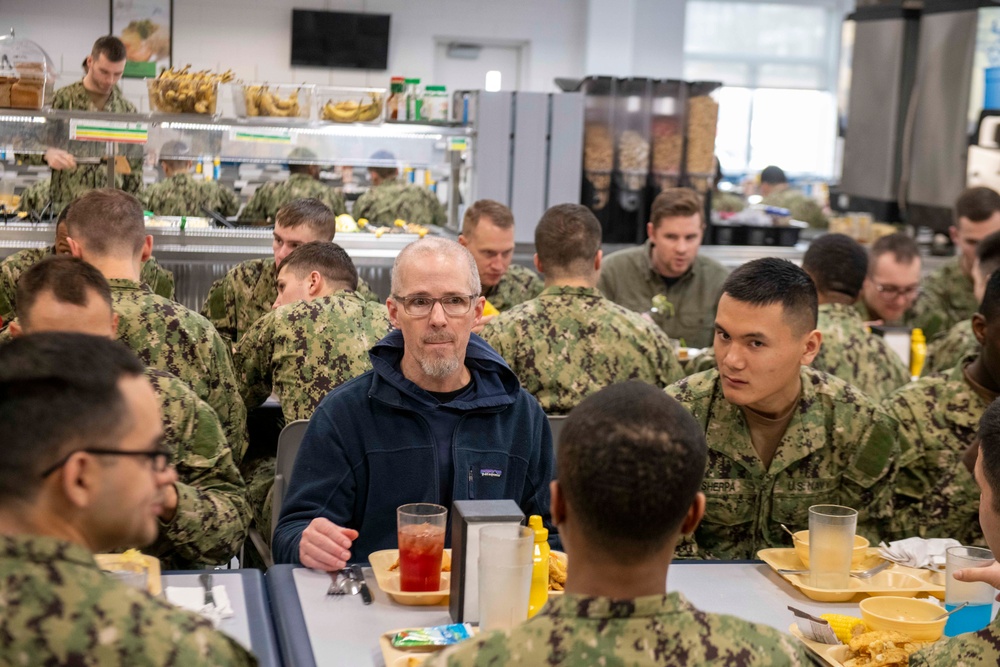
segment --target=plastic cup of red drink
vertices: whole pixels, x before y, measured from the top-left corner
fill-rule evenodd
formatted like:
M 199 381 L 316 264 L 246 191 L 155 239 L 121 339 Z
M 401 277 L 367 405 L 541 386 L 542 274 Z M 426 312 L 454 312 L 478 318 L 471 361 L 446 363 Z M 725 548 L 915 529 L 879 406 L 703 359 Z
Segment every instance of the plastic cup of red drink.
M 397 528 L 400 568 L 400 590 L 406 592 L 416 592 L 439 591 L 442 560 L 446 528 L 447 508 L 439 505 L 426 503 L 414 503 L 401 506 L 397 509 Z

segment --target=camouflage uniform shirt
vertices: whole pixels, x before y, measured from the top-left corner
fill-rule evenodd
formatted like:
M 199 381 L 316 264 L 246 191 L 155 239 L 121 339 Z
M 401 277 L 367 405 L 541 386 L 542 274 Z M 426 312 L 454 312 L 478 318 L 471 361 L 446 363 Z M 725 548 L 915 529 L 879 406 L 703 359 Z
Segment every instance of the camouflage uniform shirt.
M 726 615 L 705 613 L 695 608 L 678 591 L 673 593 L 622 600 L 568 594 L 551 599 L 535 617 L 509 631 L 496 631 L 473 638 L 428 660 L 425 667 L 484 667 L 498 665 L 542 665 L 551 666 L 608 665 L 636 667 L 685 665 L 804 666 L 813 664 L 798 641 L 771 628 Z
M 793 219 L 808 223 L 811 228 L 825 229 L 829 228 L 829 222 L 821 207 L 815 200 L 801 192 L 790 188 L 784 187 L 763 198 L 761 202 L 762 205 L 784 208 L 789 210 Z
M 23 536 L 0 536 L 0 659 L 2 665 L 71 665 L 81 667 L 120 667 L 181 665 L 188 667 L 256 666 L 257 660 L 234 640 L 214 629 L 210 621 L 122 583 L 101 572 L 91 553 L 82 546 L 50 537 Z
M 158 541 L 144 551 L 161 559 L 161 568 L 165 570 L 197 569 L 205 564 L 226 565 L 237 552 L 245 539 L 250 513 L 245 497 L 244 483 L 237 468 L 216 413 L 185 384 L 169 373 L 147 368 L 147 377 L 151 382 L 160 400 L 164 430 L 163 444 L 172 452 L 171 461 L 177 470 L 178 480 L 175 485 L 178 496 L 176 514 L 168 524 L 161 522 Z
M 977 632 L 962 634 L 952 638 L 944 637 L 937 642 L 910 656 L 909 667 L 994 667 L 1000 664 L 1000 614 L 988 626 Z
M 565 414 L 589 395 L 613 383 L 635 378 L 662 388 L 684 376 L 669 340 L 658 328 L 635 313 L 604 298 L 596 288 L 551 286 L 545 289 L 537 298 L 517 306 L 497 317 L 485 326 L 482 336 L 507 362 L 526 390 L 534 395 L 547 414 Z
M 892 539 L 916 536 L 928 538 L 954 538 L 965 544 L 982 543 L 983 537 L 978 521 L 979 489 L 972 474 L 962 461 L 964 451 L 975 440 L 979 420 L 988 404 L 965 380 L 964 368 L 974 357 L 964 359 L 949 371 L 928 376 L 892 394 L 882 405 L 900 422 L 899 473 L 897 477 Z
M 273 221 L 278 210 L 290 201 L 303 198 L 316 198 L 330 208 L 337 215 L 348 212 L 343 197 L 335 190 L 307 174 L 292 174 L 285 182 L 269 182 L 262 185 L 256 190 L 244 209 L 240 213 L 239 220 L 252 222 L 268 220 Z
M 909 371 L 903 364 L 899 357 L 880 337 L 865 330 L 861 318 L 853 306 L 842 304 L 824 304 L 819 306 L 818 328 L 822 335 L 821 349 L 811 365 L 816 369 L 838 377 L 855 386 L 871 398 L 879 400 L 910 381 Z
M 14 318 L 16 311 L 16 289 L 19 278 L 27 270 L 42 260 L 55 254 L 55 246 L 21 250 L 5 258 L 0 264 L 0 318 L 5 323 Z M 149 286 L 152 291 L 167 299 L 172 299 L 174 294 L 174 276 L 170 271 L 160 266 L 152 256 L 142 266 L 140 277 L 143 284 Z
M 805 528 L 808 523 L 808 507 L 815 504 L 839 504 L 858 509 L 858 531 L 875 544 L 887 528 L 892 512 L 893 484 L 896 470 L 894 461 L 898 454 L 897 425 L 876 403 L 840 379 L 802 366 L 799 403 L 769 467 L 765 468 L 751 441 L 750 432 L 741 408 L 725 400 L 717 370 L 691 376 L 667 388 L 667 392 L 687 407 L 705 431 L 708 447 L 708 465 L 701 489 L 708 498 L 705 517 L 694 534 L 699 556 L 715 559 L 753 559 L 761 548 L 787 547 L 789 539 L 779 524 Z
M 974 335 L 971 319 L 966 319 L 950 328 L 945 334 L 929 344 L 924 366 L 921 374 L 925 376 L 935 373 L 952 369 L 965 357 L 978 355 L 980 346 Z
M 544 283 L 535 272 L 525 267 L 512 263 L 496 285 L 489 287 L 483 287 L 483 296 L 500 312 L 506 311 L 512 307 L 537 297 L 543 291 Z
M 48 178 L 37 181 L 22 192 L 18 207 L 18 210 L 30 213 L 34 213 L 39 216 L 49 203 L 50 199 L 49 195 L 51 186 L 51 179 Z
M 716 261 L 700 255 L 696 258 L 689 271 L 669 288 L 659 274 L 654 271 L 650 257 L 651 245 L 649 240 L 641 246 L 615 252 L 605 258 L 597 286 L 607 298 L 631 310 L 641 313 L 651 311 L 653 296 L 664 295 L 673 307 L 673 313 L 661 313 L 653 315 L 655 321 L 672 339 L 683 339 L 687 347 L 710 347 L 714 337 L 714 321 L 723 284 L 728 274 L 727 270 Z
M 272 306 L 277 296 L 277 273 L 275 261 L 272 257 L 249 260 L 236 265 L 223 277 L 213 283 L 201 311 L 212 323 L 225 340 L 236 344 L 252 324 L 272 310 Z M 367 301 L 382 301 L 363 280 L 359 279 L 357 292 Z
M 203 207 L 227 217 L 235 215 L 239 209 L 239 200 L 234 193 L 216 182 L 198 179 L 187 173 L 179 173 L 148 187 L 140 197 L 145 208 L 157 215 L 166 216 L 204 216 Z
M 435 194 L 425 188 L 393 179 L 373 187 L 359 197 L 353 208 L 353 217 L 357 219 L 366 218 L 372 225 L 392 226 L 397 218 L 410 223 L 426 226 L 431 225 L 444 226 L 447 222 L 447 213 Z
M 974 295 L 972 279 L 962 272 L 957 256 L 922 281 L 922 294 L 914 306 L 915 326 L 921 327 L 928 341 L 962 321 L 970 318 L 979 309 Z
M 246 421 L 246 408 L 241 400 L 229 350 L 222 339 L 206 319 L 181 305 L 154 294 L 138 283 L 123 279 L 110 279 L 114 311 L 119 315 L 118 338 L 132 349 L 147 366 L 169 372 L 185 383 L 217 413 L 237 463 L 241 460 L 247 446 Z

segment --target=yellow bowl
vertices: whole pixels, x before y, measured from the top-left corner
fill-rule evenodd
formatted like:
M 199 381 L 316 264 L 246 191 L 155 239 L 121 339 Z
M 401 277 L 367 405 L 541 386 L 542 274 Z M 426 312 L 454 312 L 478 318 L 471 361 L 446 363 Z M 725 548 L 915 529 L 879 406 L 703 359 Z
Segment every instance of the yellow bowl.
M 927 600 L 907 597 L 881 596 L 864 599 L 859 604 L 862 618 L 871 630 L 897 631 L 906 634 L 917 641 L 936 641 L 942 636 L 947 619 L 931 620 L 943 615 L 945 611 L 943 607 Z
M 809 568 L 809 547 L 808 530 L 804 530 L 794 533 L 794 545 L 796 554 L 800 559 L 805 567 Z M 867 555 L 867 550 L 870 544 L 868 539 L 855 534 L 852 555 L 851 568 L 859 568 Z

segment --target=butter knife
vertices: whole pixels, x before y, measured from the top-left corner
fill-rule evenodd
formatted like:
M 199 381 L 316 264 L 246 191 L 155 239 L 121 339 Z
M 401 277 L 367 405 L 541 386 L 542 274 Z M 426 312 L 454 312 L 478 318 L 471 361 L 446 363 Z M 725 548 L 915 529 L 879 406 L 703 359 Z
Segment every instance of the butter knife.
M 199 579 L 204 589 L 204 605 L 210 605 L 214 607 L 216 606 L 213 591 L 213 578 L 211 574 L 205 573 L 199 575 Z
M 351 565 L 351 567 L 356 579 L 360 584 L 360 593 L 364 604 L 368 605 L 372 603 L 373 599 L 372 595 L 368 587 L 364 577 L 361 565 L 357 564 Z

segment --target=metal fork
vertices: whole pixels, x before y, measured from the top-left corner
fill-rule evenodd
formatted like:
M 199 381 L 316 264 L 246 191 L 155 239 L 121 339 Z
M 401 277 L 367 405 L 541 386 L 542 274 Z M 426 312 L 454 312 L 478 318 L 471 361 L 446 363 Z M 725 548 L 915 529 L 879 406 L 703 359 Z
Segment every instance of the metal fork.
M 876 566 L 867 570 L 855 572 L 851 571 L 850 576 L 860 579 L 866 580 L 883 571 L 893 564 L 891 561 L 884 561 Z M 810 570 L 778 569 L 777 573 L 781 575 L 804 575 L 809 574 Z
M 334 596 L 353 595 L 359 592 L 360 588 L 360 583 L 355 580 L 350 574 L 350 570 L 346 568 L 338 571 L 336 574 L 331 573 L 332 582 L 327 592 L 327 596 Z

